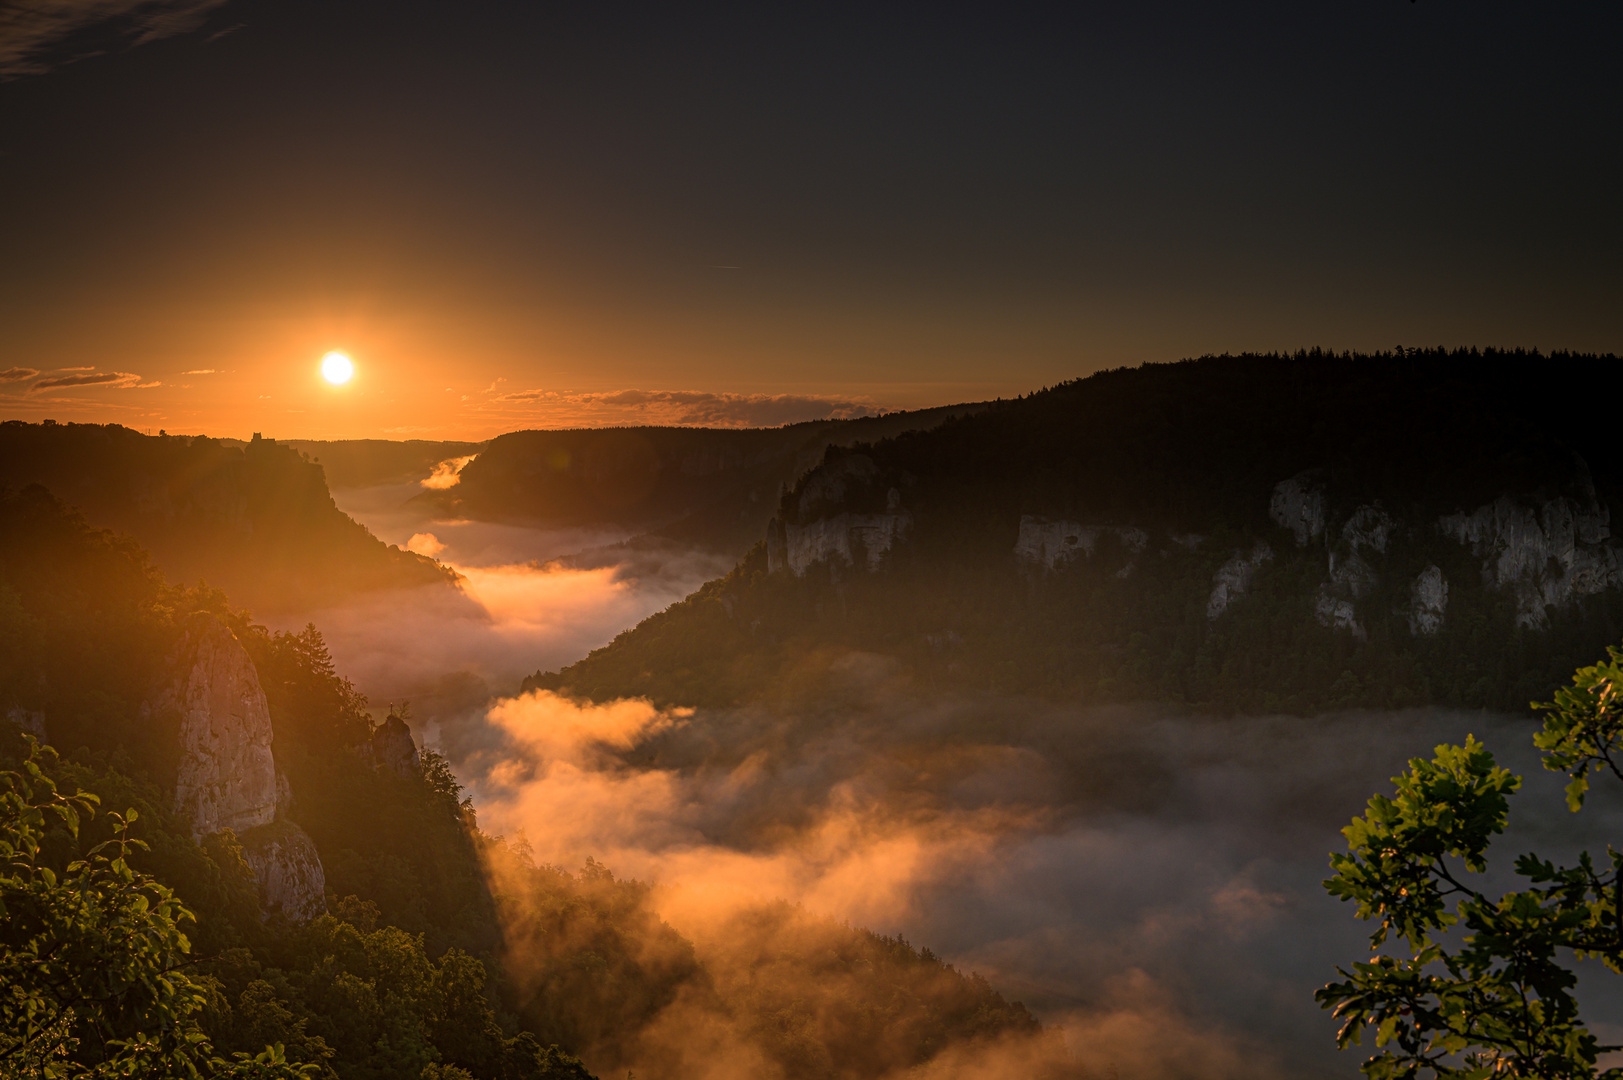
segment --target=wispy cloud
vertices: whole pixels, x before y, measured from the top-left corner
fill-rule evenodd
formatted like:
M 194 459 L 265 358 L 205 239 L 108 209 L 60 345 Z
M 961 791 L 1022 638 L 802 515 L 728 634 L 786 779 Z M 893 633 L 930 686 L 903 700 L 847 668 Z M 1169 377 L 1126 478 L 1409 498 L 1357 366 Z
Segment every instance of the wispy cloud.
M 884 410 L 870 401 L 828 395 L 715 393 L 706 391 L 629 389 L 600 392 L 581 392 L 534 389 L 508 392 L 492 399 L 497 406 L 529 408 L 537 421 L 574 426 L 617 424 L 736 427 L 761 427 L 821 419 L 843 419 L 873 415 Z
M 141 376 L 133 373 L 117 372 L 87 372 L 89 373 L 64 375 L 40 380 L 33 384 L 33 391 L 49 389 L 94 386 L 105 386 L 123 388 L 136 388 L 162 385 L 157 382 L 141 382 Z
M 0 0 L 0 79 L 44 73 L 57 64 L 61 47 L 81 32 L 93 29 L 112 32 L 136 45 L 198 29 L 212 11 L 226 0 L 22 0 Z
M 185 376 L 198 375 L 205 375 L 217 373 L 215 369 L 196 369 L 198 370 L 193 370 L 181 372 L 180 374 Z
M 37 369 L 13 367 L 0 372 L 0 383 L 11 383 L 24 381 L 35 377 L 41 373 Z

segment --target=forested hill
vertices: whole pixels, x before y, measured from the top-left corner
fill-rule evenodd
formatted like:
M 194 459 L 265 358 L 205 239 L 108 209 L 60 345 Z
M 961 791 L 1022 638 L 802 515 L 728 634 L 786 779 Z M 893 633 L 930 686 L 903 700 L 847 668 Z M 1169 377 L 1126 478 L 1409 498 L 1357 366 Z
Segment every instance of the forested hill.
M 279 440 L 280 445 L 291 447 L 322 467 L 329 486 L 338 489 L 415 482 L 431 474 L 436 466 L 451 459 L 464 458 L 480 453 L 486 443 L 424 440 L 351 439 L 347 440 Z
M 203 579 L 261 611 L 296 608 L 352 591 L 453 581 L 455 575 L 430 559 L 384 544 L 334 505 L 321 467 L 291 448 L 258 437 L 245 445 L 199 436 L 148 436 L 118 425 L 6 423 L 0 424 L 0 486 L 18 490 L 37 483 L 82 511 L 93 524 L 129 533 L 145 546 L 168 577 L 190 583 Z
M 686 704 L 737 700 L 767 691 L 814 658 L 854 647 L 899 656 L 924 680 L 947 685 L 1098 700 L 1160 699 L 1232 708 L 1296 709 L 1430 703 L 1519 708 L 1623 634 L 1623 579 L 1611 523 L 1623 491 L 1623 452 L 1605 415 L 1618 374 L 1616 357 L 1464 351 L 1412 351 L 1373 355 L 1227 356 L 1109 371 L 866 447 L 836 448 L 782 500 L 762 542 L 735 572 L 562 672 L 539 673 L 527 683 L 597 697 L 638 694 Z
M 874 441 L 979 412 L 985 405 L 968 404 L 848 420 L 811 421 L 776 428 L 728 429 L 661 427 L 519 431 L 497 437 L 461 471 L 458 485 L 418 497 L 448 516 L 559 527 L 599 526 L 657 535 L 740 555 L 758 539 L 775 510 L 781 490 L 817 464 L 828 446 Z
M 214 1076 L 156 1062 L 161 1046 L 255 1055 L 274 1043 L 316 1080 L 587 1080 L 591 1075 L 672 1080 L 702 1074 L 719 1043 L 757 1074 L 795 1080 L 895 1077 L 953 1048 L 1026 1037 L 1063 1056 L 1024 1007 L 907 942 L 809 916 L 783 903 L 741 910 L 719 932 L 720 954 L 685 938 L 658 916 L 648 886 L 619 878 L 590 858 L 579 872 L 534 864 L 526 848 L 483 834 L 446 761 L 428 749 L 418 756 L 399 717 L 375 725 L 364 698 L 334 667 L 317 628 L 273 634 L 213 590 L 171 586 L 132 539 L 97 529 L 41 488 L 0 492 L 0 834 L 8 850 L 0 884 L 0 1076 Z M 112 889 L 81 888 L 84 867 L 128 813 L 133 842 Z M 101 800 L 75 831 L 54 810 L 48 780 L 67 796 L 84 789 Z M 107 1055 L 141 1031 L 131 1055 L 145 1067 L 114 1068 Z M 243 1067 L 232 1076 L 279 1077 L 289 1072 Z M 50 744 L 33 753 L 24 733 Z M 708 1033 L 688 1041 L 686 1024 Z

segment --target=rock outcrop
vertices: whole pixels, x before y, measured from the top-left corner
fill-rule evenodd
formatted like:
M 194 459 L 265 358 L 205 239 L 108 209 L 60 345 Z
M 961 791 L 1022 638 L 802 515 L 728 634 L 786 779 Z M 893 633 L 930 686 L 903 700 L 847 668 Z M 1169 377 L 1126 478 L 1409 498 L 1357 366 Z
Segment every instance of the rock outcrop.
M 1609 511 L 1591 495 L 1583 504 L 1564 496 L 1533 505 L 1504 496 L 1471 512 L 1446 515 L 1437 522 L 1443 534 L 1469 547 L 1481 559 L 1484 581 L 1512 591 L 1517 601 L 1516 624 L 1530 629 L 1548 626 L 1548 609 L 1564 607 L 1576 597 L 1594 594 L 1621 584 L 1617 551 L 1610 542 Z
M 1305 547 L 1309 541 L 1324 533 L 1326 519 L 1326 501 L 1316 470 L 1309 470 L 1276 484 L 1270 500 L 1269 514 L 1275 522 L 1292 532 L 1299 547 Z
M 291 805 L 291 790 L 273 760 L 271 714 L 253 662 L 233 633 L 215 615 L 199 612 L 189 617 L 171 661 L 171 677 L 148 708 L 161 712 L 173 710 L 179 714 L 179 757 L 174 798 L 177 811 L 188 818 L 195 839 L 230 828 L 242 840 L 245 858 L 258 882 L 267 913 L 277 912 L 301 922 L 325 910 L 323 870 L 314 844 L 296 824 L 278 815 Z
M 269 709 L 253 663 L 230 630 L 212 614 L 200 612 L 189 617 L 171 663 L 172 677 L 152 704 L 158 711 L 178 710 L 180 755 L 175 792 L 175 808 L 189 819 L 194 836 L 199 838 L 227 828 L 240 832 L 270 823 L 276 817 L 277 789 Z
M 1421 572 L 1410 586 L 1410 607 L 1408 619 L 1411 634 L 1418 636 L 1432 635 L 1438 632 L 1443 626 L 1448 600 L 1448 583 L 1441 569 L 1435 565 L 1431 565 Z
M 1263 564 L 1274 559 L 1272 548 L 1266 542 L 1258 541 L 1249 552 L 1237 552 L 1214 573 L 1212 590 L 1208 599 L 1206 612 L 1208 620 L 1215 620 L 1236 600 L 1248 591 L 1254 576 Z
M 244 859 L 253 873 L 260 892 L 263 909 L 267 915 L 280 915 L 296 922 L 304 922 L 326 912 L 324 870 L 314 843 L 296 823 L 283 819 L 250 830 L 240 836 Z
M 1101 537 L 1108 534 L 1116 537 L 1124 549 L 1133 554 L 1141 553 L 1149 544 L 1148 532 L 1135 527 L 1085 525 L 1069 520 L 1054 520 L 1034 515 L 1021 515 L 1014 553 L 1017 558 L 1048 570 L 1057 570 L 1081 555 L 1091 558 Z
M 1379 580 L 1367 556 L 1384 554 L 1397 523 L 1377 503 L 1359 507 L 1342 527 L 1340 544 L 1332 548 L 1328 556 L 1328 580 L 1320 585 L 1315 598 L 1314 615 L 1321 626 L 1350 631 L 1362 641 L 1367 635 L 1366 629 L 1357 621 L 1357 602 L 1371 592 Z
M 373 733 L 370 744 L 370 751 L 375 768 L 387 770 L 403 777 L 419 775 L 420 769 L 419 755 L 408 725 L 398 716 L 392 714 Z
M 891 512 L 872 514 L 841 513 L 800 524 L 788 523 L 775 519 L 769 528 L 768 545 L 768 572 L 787 571 L 799 577 L 811 566 L 820 562 L 831 562 L 873 570 L 879 566 L 883 558 L 911 528 L 912 515 L 899 509 Z

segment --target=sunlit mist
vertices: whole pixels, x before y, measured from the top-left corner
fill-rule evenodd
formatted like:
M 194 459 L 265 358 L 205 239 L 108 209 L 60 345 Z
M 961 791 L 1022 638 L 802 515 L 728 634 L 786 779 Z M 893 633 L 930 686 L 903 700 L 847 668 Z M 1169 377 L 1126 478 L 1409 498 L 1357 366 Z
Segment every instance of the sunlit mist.
M 321 367 L 323 377 L 330 383 L 334 385 L 341 385 L 347 383 L 354 375 L 354 366 L 350 358 L 342 353 L 334 351 L 326 354 L 323 359 Z

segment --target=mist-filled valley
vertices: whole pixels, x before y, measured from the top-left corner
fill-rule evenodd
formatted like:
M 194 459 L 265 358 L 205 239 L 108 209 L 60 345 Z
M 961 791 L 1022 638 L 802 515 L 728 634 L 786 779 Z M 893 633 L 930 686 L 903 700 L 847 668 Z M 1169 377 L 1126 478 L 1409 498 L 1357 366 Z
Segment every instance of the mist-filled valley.
M 1623 441 L 1616 436 L 1623 296 L 1623 100 L 1614 83 L 1623 4 L 690 5 L 238 0 L 0 0 L 0 1080 L 1623 1080 Z
M 1491 377 L 1431 438 L 1387 447 L 1379 433 L 1418 422 L 1415 404 L 1369 371 L 1441 392 L 1470 357 L 1217 357 L 1071 383 L 1012 402 L 767 432 L 526 432 L 481 444 L 224 442 L 87 425 L 4 425 L 14 454 L 0 506 L 5 764 L 140 810 L 130 864 L 196 912 L 196 1029 L 224 1053 L 272 1046 L 315 1075 L 510 1078 L 1195 1078 L 1350 1077 L 1373 1048 L 1343 1053 L 1317 991 L 1370 952 L 1370 925 L 1325 890 L 1344 827 L 1413 760 L 1474 735 L 1526 781 L 1494 846 L 1567 862 L 1619 835 L 1623 801 L 1600 787 L 1577 817 L 1532 745 L 1540 721 L 1515 701 L 1547 698 L 1619 637 L 1623 578 L 1609 524 L 1621 474 L 1609 443 L 1566 439 Z M 1259 412 L 1328 386 L 1358 386 L 1369 412 L 1188 450 L 1160 446 L 1174 404 L 1185 442 L 1214 438 L 1252 388 Z M 1623 1038 L 1623 1004 L 1592 959 L 1579 965 L 1587 1031 Z M 67 854 L 121 833 L 103 817 L 81 839 L 58 830 L 40 849 L 67 874 Z M 210 567 L 272 604 L 252 609 L 205 577 Z M 1488 893 L 1517 884 L 1499 856 L 1483 879 Z

